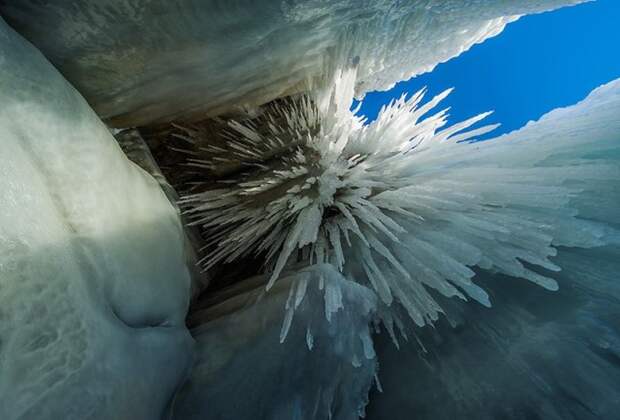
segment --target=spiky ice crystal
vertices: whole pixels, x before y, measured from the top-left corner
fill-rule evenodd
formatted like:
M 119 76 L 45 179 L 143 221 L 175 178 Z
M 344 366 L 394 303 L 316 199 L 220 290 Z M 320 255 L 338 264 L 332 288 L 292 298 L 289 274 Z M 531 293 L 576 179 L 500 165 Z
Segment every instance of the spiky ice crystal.
M 507 142 L 505 138 L 473 143 L 469 141 L 496 128 L 496 124 L 469 129 L 489 114 L 488 112 L 447 127 L 447 109 L 430 114 L 451 91 L 447 90 L 424 104 L 424 91 L 391 102 L 381 110 L 376 121 L 366 125 L 351 107 L 356 77 L 355 67 L 337 72 L 334 78 L 316 93 L 274 103 L 255 121 L 230 121 L 224 142 L 208 144 L 192 157 L 191 164 L 218 176 L 216 181 L 207 176 L 197 190 L 181 200 L 194 223 L 204 227 L 209 239 L 203 260 L 204 268 L 254 255 L 264 256 L 266 270 L 271 273 L 268 290 L 285 269 L 319 263 L 331 263 L 349 279 L 373 288 L 382 302 L 381 317 L 391 331 L 393 322 L 400 324 L 401 309 L 420 326 L 434 321 L 442 310 L 427 289 L 433 289 L 447 297 L 471 298 L 489 307 L 489 295 L 471 281 L 474 265 L 527 279 L 552 291 L 558 287 L 555 281 L 525 266 L 523 262 L 553 271 L 561 269 L 547 259 L 556 254 L 554 241 L 570 232 L 568 241 L 577 246 L 594 246 L 605 233 L 604 227 L 576 218 L 568 203 L 579 190 L 565 184 L 566 180 L 604 177 L 605 166 L 575 165 L 570 162 L 540 163 L 555 152 L 554 146 L 544 142 Z M 192 143 L 195 133 L 186 128 L 186 139 Z M 555 235 L 558 227 L 563 225 L 562 235 Z

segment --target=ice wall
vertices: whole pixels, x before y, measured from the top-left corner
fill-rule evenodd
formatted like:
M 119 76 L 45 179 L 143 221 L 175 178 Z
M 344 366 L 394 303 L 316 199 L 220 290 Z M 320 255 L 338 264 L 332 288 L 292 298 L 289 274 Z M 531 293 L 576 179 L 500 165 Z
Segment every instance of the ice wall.
M 189 274 L 184 262 L 182 229 L 176 213 L 155 180 L 126 159 L 112 136 L 80 95 L 71 87 L 39 52 L 0 20 L 0 415 L 1 420 L 27 419 L 159 419 L 167 412 L 170 399 L 190 369 L 193 342 L 183 323 L 189 298 Z
M 195 316 L 202 318 L 202 325 L 191 331 L 197 342 L 197 358 L 191 377 L 175 402 L 174 420 L 229 419 L 308 420 L 317 419 L 356 420 L 364 413 L 368 392 L 374 381 L 376 362 L 369 324 L 375 309 L 376 298 L 369 289 L 347 280 L 331 265 L 319 265 L 287 275 L 269 293 L 264 291 L 265 278 L 259 281 L 256 289 L 240 293 L 234 292 L 233 296 Z
M 165 415 L 191 364 L 191 339 L 184 326 L 190 284 L 183 253 L 183 235 L 176 215 L 155 181 L 127 161 L 104 126 L 82 98 L 37 51 L 2 23 L 0 32 L 0 188 L 3 192 L 0 217 L 0 419 L 158 419 Z M 562 2 L 460 1 L 413 2 L 396 10 L 389 2 L 206 2 L 108 1 L 48 2 L 0 0 L 0 11 L 37 43 L 86 95 L 100 113 L 118 124 L 143 123 L 202 112 L 219 113 L 239 105 L 255 105 L 304 87 L 300 83 L 327 70 L 335 56 L 359 58 L 361 77 L 358 91 L 386 87 L 396 80 L 424 70 L 498 31 L 517 14 L 553 7 Z M 485 418 L 611 418 L 618 410 L 618 287 L 615 281 L 620 253 L 616 245 L 588 250 L 561 248 L 555 262 L 565 270 L 551 274 L 561 286 L 556 294 L 507 277 L 480 273 L 477 281 L 491 292 L 494 309 L 438 298 L 456 329 L 446 324 L 416 331 L 427 353 L 411 342 L 398 352 L 383 334 L 379 338 L 383 394 L 371 394 L 370 418 Z M 268 296 L 256 290 L 226 301 L 194 331 L 198 342 L 197 366 L 175 405 L 175 418 L 355 418 L 363 408 L 376 366 L 367 326 L 375 303 L 368 289 L 345 280 L 331 268 L 315 268 L 305 287 L 299 275 L 281 280 Z M 619 81 L 599 89 L 580 105 L 555 112 L 498 142 L 497 148 L 508 147 L 501 165 L 528 163 L 538 168 L 572 160 L 575 166 L 604 161 L 610 178 L 570 179 L 570 187 L 583 190 L 572 202 L 583 218 L 618 226 L 618 121 Z M 458 163 L 475 166 L 478 178 L 495 152 L 492 144 Z M 569 246 L 578 232 L 572 231 L 554 244 Z M 539 141 L 540 149 L 523 146 L 529 141 Z M 452 173 L 472 175 L 465 167 Z M 380 34 L 370 40 L 361 34 Z
M 367 419 L 382 420 L 388 411 L 392 420 L 410 420 L 412 412 L 419 420 L 479 419 L 483 420 L 540 418 L 557 420 L 570 419 L 589 420 L 614 418 L 620 407 L 620 394 L 617 385 L 620 381 L 620 330 L 618 320 L 620 293 L 617 274 L 620 267 L 620 248 L 610 246 L 587 250 L 561 248 L 555 262 L 565 269 L 555 277 L 561 286 L 558 292 L 547 292 L 507 276 L 480 274 L 477 279 L 493 296 L 495 307 L 487 309 L 472 304 L 451 310 L 454 326 L 442 321 L 435 330 L 427 329 L 417 333 L 425 347 L 425 352 L 415 343 L 408 343 L 397 350 L 384 334 L 375 338 L 380 365 L 380 377 L 384 393 L 371 393 Z
M 489 308 L 438 298 L 448 318 L 437 324 L 435 329 L 424 328 L 416 331 L 423 347 L 415 343 L 404 345 L 397 351 L 385 333 L 376 337 L 384 393 L 371 395 L 368 419 L 384 419 L 387 411 L 393 420 L 410 419 L 413 412 L 417 419 L 438 419 L 473 418 L 486 420 L 535 418 L 554 419 L 588 419 L 613 418 L 620 407 L 620 395 L 617 385 L 620 381 L 620 324 L 618 316 L 620 301 L 620 285 L 617 280 L 620 260 L 617 231 L 601 240 L 608 245 L 587 249 L 570 248 L 575 242 L 592 234 L 559 224 L 556 243 L 565 244 L 551 260 L 563 270 L 555 273 L 541 269 L 536 271 L 557 281 L 560 290 L 551 293 L 527 284 L 519 279 L 478 270 L 475 281 L 489 292 L 494 306 Z M 585 177 L 561 184 L 576 189 L 571 201 L 581 220 L 604 224 L 612 228 L 620 228 L 620 79 L 594 90 L 585 100 L 574 106 L 555 110 L 520 130 L 486 143 L 478 152 L 471 153 L 469 164 L 489 162 L 485 153 L 496 154 L 500 148 L 511 148 L 505 160 L 493 159 L 493 166 L 507 167 L 528 161 L 533 165 L 532 171 L 571 161 L 576 175 L 590 166 L 599 168 L 605 176 Z M 558 183 L 552 176 L 547 176 L 543 182 Z M 538 146 L 532 154 L 531 141 Z M 478 175 L 483 175 L 483 167 L 478 167 Z
M 581 2 L 581 0 L 426 0 L 422 1 L 370 0 L 205 0 L 111 0 L 47 1 L 43 7 L 38 0 L 0 0 L 0 13 L 22 34 L 34 43 L 82 93 L 101 117 L 114 126 L 127 127 L 174 119 L 218 114 L 233 111 L 243 106 L 256 106 L 295 91 L 305 90 L 307 80 L 321 78 L 336 61 L 360 61 L 358 96 L 370 90 L 385 89 L 396 82 L 430 70 L 437 64 L 459 54 L 473 45 L 501 32 L 506 24 L 521 15 Z

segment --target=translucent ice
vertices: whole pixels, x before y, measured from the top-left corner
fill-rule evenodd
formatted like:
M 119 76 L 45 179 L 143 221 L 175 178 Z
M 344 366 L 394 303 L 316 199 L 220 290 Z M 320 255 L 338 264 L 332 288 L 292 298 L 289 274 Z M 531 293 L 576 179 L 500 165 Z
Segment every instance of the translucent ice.
M 375 338 L 380 367 L 379 374 L 384 393 L 371 392 L 367 416 L 368 420 L 383 420 L 388 412 L 392 420 L 410 420 L 412 412 L 420 420 L 478 419 L 482 420 L 540 418 L 557 420 L 572 419 L 586 420 L 613 419 L 620 408 L 620 338 L 618 308 L 620 304 L 620 285 L 617 274 L 620 269 L 620 247 L 606 246 L 592 249 L 560 248 L 553 261 L 564 269 L 552 275 L 560 285 L 559 291 L 551 293 L 530 286 L 515 278 L 487 273 L 479 273 L 475 280 L 492 293 L 494 306 L 489 309 L 475 305 L 450 306 L 449 301 L 441 302 L 447 308 L 449 323 L 444 318 L 432 328 L 418 329 L 416 333 L 425 351 L 416 342 L 402 343 L 398 351 L 389 336 L 382 334 Z
M 617 238 L 617 232 L 610 226 L 577 217 L 574 201 L 581 192 L 595 190 L 618 176 L 618 165 L 613 163 L 616 133 L 620 131 L 620 120 L 611 117 L 620 112 L 616 82 L 600 89 L 576 109 L 586 108 L 604 122 L 600 127 L 573 110 L 573 131 L 560 140 L 554 134 L 554 113 L 539 123 L 549 134 L 532 136 L 528 130 L 484 142 L 472 143 L 468 141 L 496 127 L 490 126 L 466 130 L 489 114 L 482 114 L 446 128 L 446 111 L 433 111 L 450 91 L 425 101 L 423 91 L 384 106 L 375 121 L 366 126 L 350 110 L 356 78 L 356 68 L 338 71 L 327 89 L 266 107 L 258 118 L 244 123 L 232 122 L 223 142 L 202 146 L 203 139 L 186 130 L 194 149 L 190 149 L 192 160 L 204 173 L 199 192 L 189 193 L 181 200 L 195 224 L 202 226 L 211 245 L 204 258 L 206 268 L 264 252 L 271 287 L 288 264 L 332 263 L 349 279 L 374 289 L 385 308 L 380 312 L 389 324 L 400 310 L 420 326 L 435 321 L 442 311 L 430 289 L 448 297 L 471 298 L 489 307 L 491 303 L 487 293 L 471 281 L 474 265 L 522 278 L 551 290 L 557 290 L 557 281 L 530 268 L 535 265 L 554 272 L 562 268 L 548 260 L 560 245 L 587 247 L 598 246 Z M 254 169 L 233 172 L 214 185 L 210 175 L 235 166 Z M 602 156 L 589 157 L 594 150 Z
M 266 294 L 263 286 L 266 279 L 259 280 L 257 289 L 240 293 L 193 316 L 203 325 L 191 330 L 197 342 L 197 359 L 189 382 L 180 393 L 175 403 L 174 418 L 178 420 L 225 419 L 309 420 L 316 419 L 355 420 L 364 412 L 368 392 L 374 381 L 376 361 L 369 325 L 374 312 L 376 299 L 370 290 L 345 279 L 331 265 L 318 265 L 283 277 L 275 287 Z
M 465 130 L 486 115 L 446 128 L 445 113 L 431 111 L 447 93 L 427 101 L 420 95 L 388 105 L 374 125 L 367 127 L 348 110 L 352 97 L 425 70 L 497 32 L 518 15 L 577 1 L 463 1 L 411 2 L 397 9 L 393 1 L 221 2 L 178 1 L 153 3 L 129 0 L 50 2 L 0 0 L 0 10 L 47 54 L 88 97 L 102 115 L 117 124 L 137 124 L 255 105 L 307 88 L 307 79 L 336 74 L 331 91 L 279 101 L 291 106 L 272 119 L 268 139 L 247 124 L 230 122 L 238 137 L 227 157 L 247 159 L 270 176 L 245 180 L 226 195 L 219 192 L 200 203 L 201 222 L 228 229 L 214 264 L 244 256 L 247 249 L 265 251 L 274 274 L 261 278 L 254 291 L 234 290 L 217 305 L 192 315 L 199 348 L 191 380 L 175 400 L 175 393 L 189 370 L 192 343 L 184 325 L 190 286 L 179 219 L 155 181 L 126 160 L 108 132 L 78 93 L 28 44 L 2 23 L 0 31 L 0 189 L 3 193 L 0 220 L 0 419 L 64 418 L 157 419 L 171 413 L 178 418 L 356 419 L 363 411 L 378 363 L 369 328 L 376 312 L 390 334 L 378 336 L 385 396 L 375 396 L 369 411 L 371 418 L 435 418 L 612 417 L 618 410 L 618 271 L 619 186 L 620 81 L 603 86 L 578 105 L 553 112 L 515 133 L 482 143 L 464 142 L 491 128 Z M 311 147 L 287 155 L 283 167 L 271 168 L 256 158 L 287 145 L 281 141 L 300 131 L 320 139 Z M 234 223 L 256 210 L 251 206 L 233 207 L 246 197 L 260 196 L 276 223 L 249 223 L 238 230 Z M 429 354 L 421 361 L 416 343 L 396 354 L 394 325 L 419 340 Z M 289 226 L 278 225 L 283 215 L 302 215 Z M 344 58 L 352 66 L 340 74 L 332 66 Z M 478 301 L 485 306 L 460 304 L 453 296 Z M 522 277 L 553 291 L 529 287 Z M 289 270 L 302 261 L 307 266 L 293 274 Z M 261 287 L 271 278 L 270 292 Z
M 584 419 L 614 418 L 620 407 L 620 323 L 618 319 L 620 300 L 620 250 L 617 233 L 620 223 L 620 79 L 594 90 L 583 102 L 553 112 L 515 132 L 473 147 L 481 147 L 466 156 L 467 165 L 474 165 L 472 176 L 484 176 L 485 193 L 490 193 L 502 169 L 511 175 L 510 183 L 523 182 L 535 189 L 539 186 L 569 187 L 577 192 L 567 199 L 579 219 L 555 217 L 554 230 L 542 223 L 537 230 L 549 230 L 555 244 L 562 245 L 545 269 L 528 266 L 538 274 L 553 279 L 560 289 L 552 293 L 522 283 L 519 272 L 510 277 L 479 270 L 474 282 L 488 290 L 493 298 L 493 308 L 488 309 L 475 305 L 456 305 L 452 300 L 437 298 L 448 315 L 433 327 L 415 330 L 425 350 L 416 344 L 402 345 L 398 352 L 386 334 L 378 336 L 377 343 L 384 394 L 372 394 L 368 419 L 383 419 L 387 411 L 394 420 L 410 419 L 413 411 L 418 419 L 476 418 L 485 420 L 534 418 L 557 419 L 577 418 Z M 436 237 L 433 244 L 442 248 L 451 246 L 463 256 L 472 251 Z M 562 214 L 559 203 L 537 212 L 545 217 Z M 548 190 L 533 202 L 537 205 L 550 199 L 553 190 Z M 465 183 L 468 178 L 464 169 L 454 168 Z M 524 172 L 514 169 L 527 162 L 530 169 Z M 501 149 L 510 150 L 504 159 L 498 158 Z M 513 201 L 529 190 L 514 193 Z M 590 249 L 580 249 L 573 246 L 596 246 Z
M 617 383 L 620 377 L 617 311 L 619 289 L 615 281 L 620 255 L 618 248 L 620 156 L 620 79 L 594 90 L 581 104 L 554 111 L 514 133 L 481 143 L 460 142 L 482 130 L 459 134 L 468 124 L 443 129 L 443 113 L 418 119 L 440 101 L 443 95 L 425 103 L 420 95 L 388 105 L 374 127 L 360 128 L 364 134 L 351 143 L 336 141 L 318 149 L 326 160 L 354 147 L 367 156 L 362 162 L 392 158 L 375 181 L 390 186 L 390 170 L 407 176 L 399 192 L 376 203 L 381 210 L 389 211 L 408 232 L 392 232 L 396 239 L 375 240 L 364 231 L 367 241 L 333 252 L 330 263 L 293 275 L 283 273 L 267 295 L 256 291 L 235 302 L 230 300 L 204 313 L 204 325 L 194 330 L 200 343 L 200 359 L 192 381 L 179 398 L 178 418 L 198 418 L 212 408 L 215 417 L 229 418 L 329 418 L 330 405 L 321 405 L 316 413 L 307 409 L 315 404 L 318 384 L 365 380 L 365 389 L 372 371 L 341 372 L 334 376 L 316 368 L 313 352 L 322 340 L 322 328 L 347 315 L 346 327 L 330 337 L 329 352 L 346 351 L 345 360 L 355 366 L 374 357 L 374 350 L 365 331 L 357 341 L 360 302 L 370 301 L 369 290 L 376 291 L 379 312 L 387 331 L 378 336 L 380 377 L 384 394 L 370 393 L 369 418 L 410 419 L 413 412 L 418 418 L 611 418 L 618 407 Z M 357 416 L 362 390 L 346 384 L 355 399 L 335 416 Z M 298 170 L 305 180 L 283 192 L 296 195 L 322 181 Z M 367 220 L 387 222 L 375 213 L 355 214 L 359 231 Z M 284 121 L 304 130 L 295 103 Z M 394 325 L 414 339 L 394 347 Z M 252 334 L 231 337 L 229 333 L 248 329 L 260 331 L 250 345 L 244 340 Z M 222 388 L 208 385 L 225 375 L 223 369 L 236 375 Z M 247 183 L 248 194 L 263 193 L 264 182 Z M 226 399 L 239 385 L 248 398 L 232 401 Z M 450 298 L 456 296 L 472 298 L 485 305 L 465 305 Z M 301 167 L 317 156 L 303 153 L 293 158 Z M 259 366 L 261 393 L 253 390 L 255 366 Z M 523 277 L 552 290 L 561 287 L 553 293 L 527 284 Z M 390 256 L 398 257 L 407 274 L 398 271 Z M 321 359 L 328 367 L 334 359 L 331 353 Z M 239 146 L 240 155 L 257 151 Z M 279 367 L 294 374 L 275 375 Z M 365 291 L 347 299 L 347 291 Z M 382 147 L 373 149 L 379 132 Z M 266 346 L 265 341 L 282 343 L 280 347 Z M 334 111 L 335 120 L 343 124 L 343 116 Z M 307 208 L 313 201 L 308 198 L 300 208 Z M 435 328 L 422 327 L 431 319 Z M 356 286 L 342 277 L 365 284 Z M 339 87 L 352 85 L 340 79 Z M 229 343 L 244 342 L 231 349 Z M 368 271 L 355 270 L 367 264 Z M 225 221 L 226 211 L 217 212 Z M 415 148 L 407 147 L 413 137 Z M 337 274 L 341 265 L 345 276 Z
M 46 1 L 43 8 L 38 0 L 1 0 L 0 10 L 10 23 L 35 44 L 85 96 L 100 115 L 114 125 L 124 127 L 142 125 L 157 121 L 230 111 L 246 106 L 255 106 L 306 88 L 307 80 L 320 77 L 341 60 L 360 63 L 360 76 L 356 88 L 358 96 L 370 90 L 384 89 L 396 82 L 430 70 L 437 64 L 459 54 L 473 45 L 501 32 L 506 24 L 525 14 L 577 3 L 581 0 L 439 0 L 427 1 L 367 0 L 270 0 L 262 1 L 172 0 L 155 2 L 140 0 L 84 0 L 69 2 L 62 0 Z
M 184 325 L 189 296 L 189 277 L 185 262 L 182 231 L 177 214 L 155 180 L 126 159 L 112 136 L 80 95 L 70 86 L 41 54 L 0 20 L 0 227 L 0 417 L 4 420 L 25 419 L 157 419 L 166 413 L 170 399 L 190 368 L 192 340 Z

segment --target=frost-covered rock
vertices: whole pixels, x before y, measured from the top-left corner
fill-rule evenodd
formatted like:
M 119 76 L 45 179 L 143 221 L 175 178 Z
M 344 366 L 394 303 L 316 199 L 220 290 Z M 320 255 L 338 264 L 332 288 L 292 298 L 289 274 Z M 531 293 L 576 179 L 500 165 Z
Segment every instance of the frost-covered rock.
M 189 298 L 189 277 L 183 253 L 183 234 L 177 214 L 154 179 L 126 159 L 112 136 L 80 95 L 71 87 L 39 52 L 0 20 L 0 416 L 3 420 L 60 419 L 136 419 L 153 420 L 162 418 L 177 387 L 182 383 L 190 367 L 193 342 L 183 323 Z
M 376 298 L 369 289 L 346 280 L 331 265 L 317 265 L 284 277 L 280 283 L 266 293 L 263 288 L 267 278 L 258 279 L 258 288 L 244 293 L 232 292 L 233 296 L 195 316 L 201 319 L 202 325 L 191 331 L 197 342 L 197 359 L 189 381 L 175 401 L 174 420 L 251 420 L 255 419 L 284 420 L 356 420 L 364 411 L 369 390 L 374 381 L 376 362 L 369 326 L 375 307 Z
M 256 106 L 293 92 L 307 89 L 307 79 L 320 78 L 335 64 L 348 60 L 359 61 L 360 67 L 357 94 L 388 87 L 394 83 L 432 69 L 436 64 L 459 54 L 473 45 L 501 32 L 506 24 L 525 14 L 581 2 L 577 0 L 437 0 L 411 1 L 383 0 L 271 0 L 261 1 L 173 0 L 156 2 L 144 0 L 50 0 L 43 7 L 39 0 L 0 0 L 0 11 L 14 27 L 34 43 L 86 97 L 99 115 L 114 125 L 123 127 L 140 125 L 176 118 L 219 114 L 243 106 Z

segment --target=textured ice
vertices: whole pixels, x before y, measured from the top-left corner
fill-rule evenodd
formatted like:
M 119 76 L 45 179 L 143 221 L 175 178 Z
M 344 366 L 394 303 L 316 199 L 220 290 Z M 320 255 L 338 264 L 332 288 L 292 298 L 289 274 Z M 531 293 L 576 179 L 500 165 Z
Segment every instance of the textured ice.
M 198 257 L 196 251 L 201 247 L 200 243 L 199 232 L 186 225 L 178 205 L 179 195 L 162 173 L 149 148 L 140 134 L 135 128 L 118 132 L 115 137 L 126 156 L 156 180 L 177 212 L 183 223 L 185 240 L 184 252 L 186 256 L 187 264 L 192 282 L 192 297 L 198 296 L 208 285 L 210 280 L 209 275 L 205 272 L 200 270 L 197 264 Z
M 560 285 L 560 290 L 552 293 L 525 284 L 519 279 L 486 273 L 479 274 L 475 279 L 493 294 L 494 308 L 488 309 L 474 305 L 460 305 L 456 308 L 445 302 L 452 323 L 441 321 L 432 329 L 416 330 L 425 349 L 423 353 L 415 342 L 401 345 L 398 351 L 388 336 L 375 336 L 383 393 L 371 393 L 367 414 L 368 420 L 383 420 L 386 412 L 392 420 L 410 420 L 413 412 L 418 420 L 478 419 L 483 420 L 505 419 L 509 420 L 537 418 L 556 420 L 572 419 L 587 420 L 616 418 L 620 405 L 620 323 L 618 319 L 620 291 L 617 273 L 620 269 L 620 249 L 617 245 L 590 249 L 560 248 L 554 262 L 563 268 L 562 272 L 553 275 Z
M 499 31 L 518 15 L 577 1 L 425 1 L 399 5 L 390 1 L 223 2 L 122 0 L 62 2 L 0 0 L 0 11 L 41 48 L 107 119 L 125 125 L 255 105 L 307 88 L 305 79 L 334 74 L 334 96 L 321 90 L 275 103 L 271 121 L 258 132 L 251 122 L 230 122 L 235 151 L 211 149 L 211 157 L 246 163 L 269 172 L 266 178 L 246 179 L 226 195 L 219 193 L 202 202 L 208 223 L 229 229 L 214 263 L 234 262 L 255 247 L 264 224 L 250 223 L 237 230 L 229 217 L 249 217 L 257 209 L 242 202 L 249 196 L 273 207 L 272 221 L 295 215 L 297 222 L 259 239 L 275 274 L 248 281 L 213 296 L 221 302 L 191 316 L 199 349 L 189 383 L 174 397 L 190 368 L 191 339 L 184 326 L 190 287 L 182 230 L 176 213 L 155 181 L 126 160 L 105 127 L 76 91 L 36 51 L 2 23 L 0 29 L 0 189 L 3 193 L 0 220 L 0 419 L 153 419 L 173 417 L 177 419 L 355 419 L 362 413 L 375 375 L 380 375 L 385 393 L 371 394 L 370 419 L 449 418 L 612 418 L 619 411 L 618 283 L 620 207 L 620 80 L 599 88 L 579 105 L 556 111 L 514 133 L 482 143 L 466 143 L 490 128 L 465 131 L 485 114 L 446 129 L 444 113 L 432 111 L 444 96 L 397 101 L 385 108 L 375 124 L 365 127 L 348 109 L 352 97 L 423 71 Z M 289 151 L 284 142 L 307 131 L 318 141 L 287 156 L 276 169 L 260 161 L 271 152 Z M 378 357 L 369 332 L 376 313 L 388 330 L 378 336 Z M 223 168 L 209 159 L 193 162 L 215 172 Z M 398 341 L 394 326 L 421 343 Z M 344 58 L 352 65 L 341 74 L 332 66 Z M 482 305 L 465 305 L 453 296 L 479 301 Z M 326 215 L 339 222 L 323 224 Z M 283 180 L 281 191 L 270 190 Z
M 408 159 L 393 159 L 387 168 L 392 171 L 411 169 L 411 181 L 399 188 L 418 188 L 417 195 L 404 203 L 423 215 L 419 220 L 404 212 L 398 220 L 409 232 L 396 235 L 401 243 L 384 242 L 394 254 L 406 246 L 411 249 L 410 259 L 400 259 L 411 278 L 390 268 L 387 252 L 376 241 L 367 240 L 384 264 L 375 271 L 376 279 L 365 283 L 384 305 L 377 309 L 390 329 L 392 320 L 418 341 L 400 345 L 401 352 L 396 352 L 389 334 L 380 335 L 380 362 L 386 360 L 379 372 L 385 394 L 371 394 L 370 418 L 411 418 L 411 412 L 422 418 L 609 418 L 617 411 L 618 351 L 617 324 L 618 287 L 614 283 L 620 257 L 617 246 L 602 244 L 618 242 L 620 191 L 619 184 L 620 80 L 597 89 L 580 104 L 553 112 L 517 132 L 481 143 L 455 143 L 469 138 L 450 128 L 442 130 L 442 113 L 416 120 L 410 114 L 430 112 L 443 96 L 425 103 L 421 97 L 389 106 L 356 146 L 368 152 L 378 131 L 382 132 L 381 145 L 409 151 L 406 140 L 417 139 Z M 326 285 L 312 316 L 304 314 L 303 301 L 312 296 L 312 283 L 301 274 L 293 279 L 283 274 L 269 293 L 279 293 L 280 299 L 274 303 L 270 342 L 283 341 L 282 347 L 256 350 L 256 356 L 237 352 L 234 361 L 226 365 L 228 374 L 245 375 L 261 357 L 275 353 L 280 365 L 300 355 L 285 347 L 294 342 L 296 349 L 316 349 L 320 334 L 302 327 L 316 321 L 328 326 L 339 315 L 359 308 L 359 300 L 343 299 L 342 287 L 333 288 Z M 192 419 L 214 407 L 216 416 L 238 418 L 290 416 L 310 417 L 314 392 L 304 392 L 301 400 L 279 391 L 279 383 L 273 385 L 273 362 L 268 359 L 264 393 L 241 392 L 253 398 L 238 405 L 224 403 L 225 396 L 196 370 L 195 378 L 180 399 L 179 413 Z M 448 321 L 431 311 L 437 329 L 415 329 L 387 304 L 395 295 L 413 318 L 423 325 L 425 304 L 446 312 Z M 310 212 L 297 229 L 302 246 L 316 238 L 316 219 Z M 301 170 L 281 171 L 283 177 L 302 175 L 305 181 L 285 191 L 297 195 L 321 181 Z M 199 366 L 210 372 L 208 329 L 219 322 L 205 319 L 204 334 Z M 334 267 L 360 266 L 372 260 L 367 255 L 338 257 L 334 250 Z M 493 300 L 494 309 L 461 304 L 440 295 L 451 296 L 456 292 L 487 305 Z M 300 128 L 298 116 L 312 114 L 313 107 L 282 117 L 289 125 Z M 336 126 L 348 109 L 326 102 L 337 122 L 327 122 L 327 127 Z M 326 159 L 348 149 L 336 140 L 335 145 L 322 144 Z M 321 376 L 318 380 L 304 375 L 306 388 L 324 380 L 337 381 L 354 376 Z M 245 322 L 260 320 L 264 310 L 251 305 Z M 402 193 L 378 204 L 393 212 Z M 263 194 L 264 182 L 249 182 L 241 187 Z M 231 125 L 254 141 L 256 133 L 246 125 Z M 554 294 L 521 281 L 523 277 L 552 289 L 561 286 Z M 227 324 L 235 315 L 221 318 L 221 331 L 237 330 Z M 227 154 L 231 159 L 257 150 L 240 147 L 239 154 Z M 307 163 L 311 153 L 292 157 L 300 164 Z M 248 379 L 232 379 L 228 389 L 234 389 Z M 364 218 L 386 222 L 375 213 L 364 213 Z M 350 90 L 351 84 L 342 79 L 336 89 Z M 358 406 L 352 403 L 343 415 L 354 415 Z M 324 406 L 318 418 L 325 418 L 330 410 Z M 311 362 L 293 360 L 297 368 Z M 284 382 L 289 391 L 300 387 Z M 568 247 L 596 247 L 587 251 Z M 356 371 L 369 380 L 368 371 Z M 253 351 L 254 341 L 243 349 Z M 488 270 L 511 275 L 492 275 Z M 401 294 L 407 284 L 413 289 Z M 357 281 L 365 274 L 350 277 Z M 440 293 L 426 290 L 429 285 Z
M 203 325 L 191 330 L 197 342 L 196 362 L 189 381 L 176 399 L 174 410 L 174 420 L 229 419 L 310 420 L 315 419 L 356 420 L 364 412 L 368 392 L 374 381 L 376 362 L 369 326 L 375 307 L 376 299 L 372 291 L 345 279 L 331 265 L 317 265 L 283 277 L 279 283 L 266 294 L 263 286 L 265 279 L 259 280 L 259 288 L 243 293 L 235 293 L 233 297 L 194 316 L 202 319 Z
M 430 288 L 447 297 L 471 298 L 487 306 L 491 304 L 488 293 L 471 281 L 474 266 L 523 278 L 550 290 L 557 290 L 557 281 L 532 269 L 532 265 L 556 272 L 562 268 L 549 260 L 560 245 L 587 247 L 597 246 L 618 239 L 617 231 L 607 225 L 580 218 L 571 201 L 583 191 L 591 191 L 618 177 L 618 165 L 613 163 L 616 133 L 620 132 L 620 120 L 611 117 L 620 112 L 616 81 L 596 92 L 576 109 L 588 109 L 606 124 L 597 125 L 574 110 L 570 117 L 574 131 L 560 140 L 554 135 L 553 114 L 545 117 L 547 134 L 531 136 L 528 130 L 477 144 L 467 141 L 496 127 L 490 126 L 466 130 L 489 114 L 482 114 L 447 127 L 446 109 L 432 114 L 449 90 L 425 102 L 423 90 L 406 100 L 404 96 L 384 107 L 375 121 L 367 125 L 350 111 L 357 71 L 353 67 L 337 73 L 327 89 L 267 107 L 259 118 L 244 123 L 232 122 L 220 145 L 209 137 L 207 146 L 197 130 L 185 129 L 186 136 L 193 147 L 190 162 L 204 172 L 203 188 L 184 197 L 182 202 L 194 223 L 203 227 L 210 244 L 203 259 L 206 268 L 264 252 L 266 270 L 272 273 L 267 288 L 271 287 L 288 264 L 331 263 L 349 279 L 374 289 L 382 302 L 381 316 L 388 325 L 405 314 L 420 326 L 436 321 L 442 309 L 430 292 Z M 589 156 L 595 151 L 602 155 L 595 159 Z M 220 173 L 217 185 L 211 181 Z
M 559 290 L 552 293 L 530 287 L 517 278 L 480 271 L 474 280 L 493 295 L 493 308 L 488 309 L 475 305 L 455 305 L 454 301 L 438 298 L 447 313 L 447 321 L 442 320 L 432 329 L 415 330 L 425 349 L 422 354 L 418 345 L 405 345 L 396 350 L 388 336 L 381 334 L 377 340 L 381 379 L 385 393 L 371 395 L 368 419 L 383 419 L 387 411 L 394 420 L 410 419 L 413 411 L 418 419 L 473 418 L 487 420 L 500 418 L 589 419 L 614 418 L 620 407 L 620 324 L 618 316 L 620 301 L 620 249 L 617 236 L 600 236 L 598 243 L 609 242 L 613 244 L 586 249 L 570 248 L 575 245 L 587 243 L 603 224 L 612 228 L 620 229 L 620 79 L 595 90 L 579 104 L 550 112 L 538 121 L 498 139 L 492 140 L 471 158 L 473 162 L 484 162 L 506 168 L 517 166 L 525 160 L 533 165 L 531 176 L 521 177 L 529 182 L 571 186 L 580 192 L 570 197 L 570 202 L 581 218 L 593 223 L 579 226 L 560 222 L 553 234 L 559 244 L 558 255 L 549 259 L 563 270 L 559 272 L 535 269 L 540 274 L 553 278 L 559 285 Z M 573 166 L 575 178 L 568 183 L 551 167 L 570 162 Z M 505 160 L 498 160 L 496 154 L 504 147 L 512 152 Z M 534 179 L 538 170 L 543 170 L 538 180 Z M 488 161 L 487 148 L 494 158 Z M 533 154 L 529 144 L 537 145 Z
M 438 0 L 411 1 L 383 0 L 268 0 L 264 1 L 172 0 L 167 1 L 115 0 L 46 1 L 43 8 L 39 0 L 0 0 L 0 13 L 42 51 L 80 91 L 99 114 L 114 125 L 124 127 L 142 125 L 155 121 L 231 111 L 244 106 L 255 106 L 296 91 L 304 90 L 308 79 L 319 77 L 342 60 L 358 61 L 360 65 L 357 94 L 387 88 L 396 82 L 430 70 L 437 64 L 459 54 L 473 45 L 501 32 L 506 24 L 525 14 L 577 3 L 581 0 Z
M 168 403 L 190 367 L 192 340 L 183 323 L 189 299 L 189 277 L 183 253 L 183 237 L 179 218 L 154 179 L 126 159 L 112 136 L 80 95 L 62 77 L 44 57 L 0 20 L 0 190 L 2 194 L 0 218 L 0 418 L 4 420 L 25 419 L 138 419 L 151 420 L 161 418 L 168 409 Z

